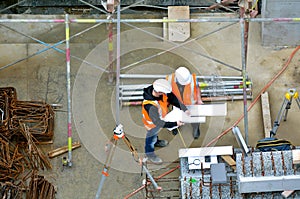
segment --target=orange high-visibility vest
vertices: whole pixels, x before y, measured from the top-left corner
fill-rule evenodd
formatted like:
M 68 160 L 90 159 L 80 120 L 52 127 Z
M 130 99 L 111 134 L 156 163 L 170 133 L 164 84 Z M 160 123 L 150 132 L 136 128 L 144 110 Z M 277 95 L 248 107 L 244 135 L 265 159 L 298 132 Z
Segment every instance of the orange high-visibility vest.
M 156 126 L 152 121 L 148 113 L 144 107 L 147 104 L 151 104 L 158 108 L 160 118 L 162 119 L 163 118 L 167 115 L 168 111 L 168 104 L 167 100 L 168 98 L 166 94 L 163 94 L 163 99 L 161 100 L 144 100 L 142 104 L 142 114 L 143 116 L 142 120 L 146 129 L 149 130 L 155 128 Z
M 196 104 L 196 103 L 198 99 L 197 90 L 196 75 L 194 74 L 192 74 L 192 82 L 184 86 L 183 96 L 181 96 L 180 92 L 175 79 L 175 75 L 174 73 L 170 75 L 165 78 L 171 83 L 172 87 L 172 91 L 181 103 L 188 105 Z

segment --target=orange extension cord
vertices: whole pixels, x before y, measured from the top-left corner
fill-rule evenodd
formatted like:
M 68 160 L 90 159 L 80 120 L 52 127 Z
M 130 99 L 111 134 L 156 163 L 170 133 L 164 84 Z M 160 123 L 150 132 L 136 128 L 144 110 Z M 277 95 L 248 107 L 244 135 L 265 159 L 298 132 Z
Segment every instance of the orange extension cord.
M 300 46 L 298 46 L 291 54 L 289 57 L 289 58 L 284 66 L 263 88 L 260 92 L 259 94 L 249 106 L 247 110 L 247 113 L 254 106 L 261 96 L 272 84 L 287 68 L 293 58 L 295 54 L 300 48 Z M 207 144 L 206 146 L 209 146 L 220 139 L 220 138 L 226 134 L 235 126 L 244 118 L 244 113 L 233 125 L 224 131 L 219 135 Z

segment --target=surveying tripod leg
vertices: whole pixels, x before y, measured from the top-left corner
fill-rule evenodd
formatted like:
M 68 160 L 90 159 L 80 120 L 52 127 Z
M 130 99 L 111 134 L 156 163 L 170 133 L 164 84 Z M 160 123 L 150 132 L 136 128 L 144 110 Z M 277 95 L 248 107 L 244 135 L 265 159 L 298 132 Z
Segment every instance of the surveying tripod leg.
M 99 199 L 101 194 L 101 192 L 104 182 L 106 178 L 109 174 L 108 173 L 108 169 L 109 171 L 110 167 L 115 150 L 117 142 L 118 139 L 116 139 L 113 137 L 112 137 L 109 144 L 111 146 L 106 146 L 106 149 L 108 153 L 104 167 L 102 172 L 102 176 L 99 184 L 95 198 L 95 199 Z
M 300 108 L 300 100 L 298 96 L 296 99 L 296 100 L 299 110 Z
M 288 120 L 287 119 L 288 110 L 290 109 L 292 101 L 290 100 L 289 100 L 286 105 L 284 112 L 283 122 L 284 121 Z
M 148 176 L 153 185 L 156 190 L 161 191 L 162 189 L 162 187 L 158 186 L 158 185 L 150 173 L 150 172 L 147 168 L 144 162 L 144 160 L 142 164 L 142 169 L 146 172 L 146 176 Z

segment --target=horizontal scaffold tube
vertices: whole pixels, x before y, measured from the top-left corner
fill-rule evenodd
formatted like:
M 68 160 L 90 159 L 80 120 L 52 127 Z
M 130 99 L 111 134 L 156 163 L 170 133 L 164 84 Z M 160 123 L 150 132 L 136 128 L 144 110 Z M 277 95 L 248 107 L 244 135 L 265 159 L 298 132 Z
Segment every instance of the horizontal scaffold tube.
M 243 100 L 243 95 L 236 95 L 232 96 L 223 96 L 207 97 L 202 97 L 202 101 L 205 102 L 223 101 L 242 100 Z M 142 104 L 142 98 L 141 100 L 131 101 L 121 101 L 120 100 L 121 106 L 138 106 Z M 252 97 L 251 95 L 247 95 L 247 99 L 250 100 L 252 99 Z
M 204 89 L 202 90 L 201 88 L 201 93 L 223 93 L 230 94 L 231 92 L 235 93 L 233 92 L 240 92 L 242 93 L 244 89 Z M 250 88 L 246 88 L 247 93 L 248 92 L 252 90 Z
M 120 78 L 127 79 L 153 79 L 166 78 L 167 75 L 163 75 L 147 74 L 120 74 Z M 212 76 L 196 76 L 197 79 L 201 79 L 218 80 L 229 80 L 227 79 L 236 80 L 241 80 L 244 78 L 241 76 L 216 76 L 210 75 Z
M 212 95 L 219 93 L 227 95 L 232 95 L 241 94 L 243 93 L 243 89 L 212 89 L 210 90 L 201 90 L 201 96 L 205 96 Z M 143 95 L 143 90 L 134 90 L 132 91 L 121 91 L 120 94 L 121 97 L 130 96 L 134 97 L 137 96 L 139 96 L 138 97 Z M 251 89 L 246 89 L 247 94 L 248 93 L 251 92 Z
M 188 22 L 192 23 L 205 22 L 239 22 L 240 20 L 244 20 L 248 22 L 300 22 L 300 17 L 296 18 L 246 18 L 242 19 L 238 18 L 230 18 L 204 17 L 200 17 L 202 18 L 194 19 L 120 19 L 120 23 L 177 23 Z M 63 23 L 66 21 L 63 19 L 0 19 L 0 23 Z M 116 19 L 111 18 L 113 19 L 70 19 L 71 24 L 72 23 L 116 23 L 119 21 Z

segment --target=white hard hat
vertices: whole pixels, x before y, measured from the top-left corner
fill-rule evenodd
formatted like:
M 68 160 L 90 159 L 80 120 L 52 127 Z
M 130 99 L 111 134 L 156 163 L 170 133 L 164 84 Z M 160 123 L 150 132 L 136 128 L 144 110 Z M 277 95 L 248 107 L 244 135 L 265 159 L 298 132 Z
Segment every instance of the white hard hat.
M 191 83 L 191 74 L 189 70 L 185 67 L 179 67 L 175 72 L 176 80 L 182 85 L 186 85 L 190 83 Z
M 157 92 L 162 92 L 166 94 L 171 92 L 172 90 L 171 84 L 165 79 L 158 79 L 154 81 L 153 86 L 154 90 Z

